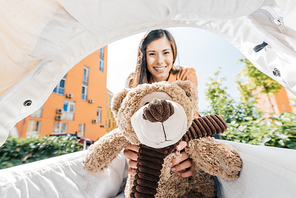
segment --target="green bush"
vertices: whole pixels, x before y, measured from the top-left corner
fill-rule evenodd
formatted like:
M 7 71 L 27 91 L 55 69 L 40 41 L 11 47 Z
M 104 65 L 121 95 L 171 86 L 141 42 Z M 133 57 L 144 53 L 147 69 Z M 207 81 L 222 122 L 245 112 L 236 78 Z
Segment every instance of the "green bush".
M 82 144 L 79 143 L 76 137 L 68 135 L 66 136 L 45 136 L 41 138 L 26 138 L 28 139 L 20 138 L 16 138 L 9 136 L 5 143 L 0 148 L 0 169 L 8 168 L 14 166 L 40 160 L 57 156 L 82 150 Z
M 279 115 L 275 115 L 269 118 L 272 121 L 266 121 L 263 117 L 256 120 L 252 120 L 245 122 L 238 123 L 235 121 L 228 123 L 228 129 L 221 135 L 222 139 L 250 144 L 257 145 L 261 145 L 277 147 L 285 148 L 296 149 L 296 114 L 291 112 L 285 112 Z

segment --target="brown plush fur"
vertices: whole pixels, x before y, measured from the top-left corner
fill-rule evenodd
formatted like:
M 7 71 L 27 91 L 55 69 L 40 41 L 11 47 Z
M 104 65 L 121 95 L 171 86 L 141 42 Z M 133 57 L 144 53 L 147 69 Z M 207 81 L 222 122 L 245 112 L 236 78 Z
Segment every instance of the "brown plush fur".
M 141 145 L 131 124 L 131 118 L 136 111 L 140 108 L 139 104 L 142 98 L 146 95 L 153 92 L 165 92 L 176 102 L 182 106 L 187 116 L 187 131 L 191 125 L 193 120 L 193 113 L 197 108 L 197 93 L 195 85 L 187 81 L 177 81 L 173 83 L 162 82 L 151 84 L 144 84 L 132 89 L 126 89 L 114 96 L 112 104 L 112 110 L 117 120 L 119 128 L 101 138 L 93 145 L 89 149 L 84 164 L 87 171 L 93 174 L 102 172 L 120 152 L 129 142 L 135 145 Z M 213 138 L 209 137 L 204 137 L 188 141 L 188 146 L 185 150 L 195 163 L 195 170 L 192 177 L 182 178 L 172 171 L 168 165 L 171 160 L 181 153 L 176 151 L 165 157 L 157 187 L 155 197 L 163 198 L 170 197 L 215 197 L 216 193 L 216 187 L 212 175 L 215 175 L 224 180 L 230 180 L 238 178 L 239 172 L 242 167 L 242 162 L 236 150 L 230 146 L 217 141 Z M 129 197 L 134 183 L 135 177 L 129 174 L 125 191 L 126 198 Z M 209 128 L 217 128 L 217 126 L 213 126 Z M 203 129 L 206 131 L 211 129 Z
M 101 139 L 89 147 L 86 157 L 84 161 L 85 167 L 84 165 L 85 170 L 92 174 L 100 173 L 101 172 L 108 167 L 109 164 L 116 158 L 123 148 L 127 146 L 129 142 L 126 140 L 122 133 L 119 129 L 115 129 L 110 133 L 100 138 Z
M 124 134 L 128 141 L 135 145 L 139 145 L 140 143 L 133 129 L 131 122 L 131 118 L 134 113 L 140 108 L 140 102 L 143 97 L 148 94 L 156 91 L 160 92 L 164 92 L 168 94 L 172 99 L 183 107 L 185 112 L 187 116 L 188 123 L 187 128 L 191 125 L 193 118 L 193 112 L 198 109 L 197 104 L 197 92 L 196 88 L 194 84 L 187 81 L 178 81 L 174 83 L 163 82 L 150 84 L 144 84 L 140 85 L 135 88 L 131 89 L 125 89 L 120 93 L 116 95 L 112 101 L 112 110 L 117 122 L 118 127 Z
M 207 137 L 189 141 L 189 146 L 185 150 L 188 154 L 199 167 L 206 172 L 212 175 L 218 176 L 221 179 L 226 180 L 230 180 L 237 179 L 242 166 L 242 162 L 238 154 L 234 148 L 230 146 L 217 141 L 212 137 Z

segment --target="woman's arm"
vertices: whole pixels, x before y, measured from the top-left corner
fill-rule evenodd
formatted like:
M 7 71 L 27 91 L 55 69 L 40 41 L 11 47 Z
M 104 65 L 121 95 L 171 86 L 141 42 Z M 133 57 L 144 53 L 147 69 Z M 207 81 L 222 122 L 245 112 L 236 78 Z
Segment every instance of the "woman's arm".
M 198 86 L 198 82 L 196 73 L 195 69 L 191 68 L 190 68 L 187 75 L 186 74 L 186 79 L 184 80 L 188 80 L 196 85 L 197 88 Z
M 195 69 L 191 68 L 188 68 L 185 75 L 184 76 L 184 80 L 189 80 L 190 82 L 195 84 L 196 88 L 198 87 L 198 82 L 196 73 Z M 197 109 L 194 113 L 194 118 L 200 117 L 200 114 L 199 116 Z

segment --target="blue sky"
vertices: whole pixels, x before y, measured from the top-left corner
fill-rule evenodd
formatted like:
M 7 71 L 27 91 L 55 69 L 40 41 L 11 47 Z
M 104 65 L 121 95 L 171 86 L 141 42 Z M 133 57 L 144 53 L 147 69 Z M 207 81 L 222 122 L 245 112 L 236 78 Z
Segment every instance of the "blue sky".
M 229 42 L 220 36 L 208 31 L 196 28 L 180 27 L 176 28 L 167 28 L 173 35 L 176 41 L 178 50 L 178 59 L 177 63 L 184 66 L 192 67 L 196 70 L 198 81 L 199 109 L 203 110 L 208 107 L 208 103 L 205 99 L 204 89 L 209 77 L 213 77 L 213 73 L 221 66 L 222 70 L 220 77 L 226 77 L 226 81 L 224 85 L 228 88 L 228 93 L 235 98 L 239 97 L 239 95 L 234 82 L 236 75 L 242 70 L 242 65 L 237 61 L 244 56 L 240 51 Z M 138 45 L 145 32 L 143 32 L 117 41 L 108 45 L 107 87 L 111 92 L 116 93 L 120 91 L 124 88 L 125 81 L 131 71 L 132 72 L 135 68 Z

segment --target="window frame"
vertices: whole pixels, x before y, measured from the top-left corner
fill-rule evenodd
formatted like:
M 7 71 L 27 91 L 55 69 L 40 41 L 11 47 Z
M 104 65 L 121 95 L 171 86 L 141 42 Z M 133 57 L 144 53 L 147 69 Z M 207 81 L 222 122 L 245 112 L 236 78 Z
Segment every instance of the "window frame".
M 103 47 L 101 48 L 100 49 L 100 59 L 104 60 L 104 47 Z
M 86 66 L 84 66 L 83 71 L 83 83 L 84 83 L 88 84 L 89 78 L 89 68 Z M 85 74 L 86 72 L 86 76 Z
M 34 137 L 38 137 L 40 133 L 41 121 L 41 120 L 30 119 L 28 124 L 26 134 L 26 138 Z M 34 125 L 30 123 L 34 122 L 38 123 L 37 127 L 37 131 L 34 131 L 31 129 L 35 128 L 32 126 Z M 31 130 L 29 130 L 30 127 Z
M 113 93 L 109 92 L 109 107 L 111 110 L 111 104 L 112 98 L 112 94 Z
M 64 120 L 74 120 L 75 112 L 76 108 L 76 104 L 75 101 L 66 99 L 64 99 L 62 111 L 62 115 L 61 119 Z M 71 107 L 73 107 L 73 108 L 71 111 Z M 66 110 L 65 108 L 66 105 Z
M 77 136 L 80 137 L 84 137 L 85 135 L 85 123 L 79 123 Z M 81 130 L 82 129 L 84 130 Z
M 65 91 L 66 77 L 66 75 L 65 75 L 56 86 L 53 91 L 53 93 L 59 94 L 60 95 L 64 95 Z M 63 81 L 64 82 L 63 85 L 63 87 L 61 87 L 61 82 Z
M 84 83 L 82 85 L 81 100 L 86 101 L 87 101 L 87 97 L 88 93 L 87 95 L 88 89 L 88 85 Z M 83 87 L 85 91 L 83 93 Z
M 54 124 L 53 130 L 52 134 L 54 135 L 58 135 L 67 134 L 68 124 L 67 122 L 63 122 L 55 121 Z M 66 126 L 65 133 L 62 133 L 62 125 L 65 124 Z M 58 123 L 58 131 L 54 131 L 55 129 L 55 124 Z
M 100 58 L 99 63 L 99 70 L 103 72 L 104 70 L 104 60 Z
M 97 112 L 96 121 L 97 123 L 101 123 L 102 121 L 102 108 L 101 107 L 97 107 Z

